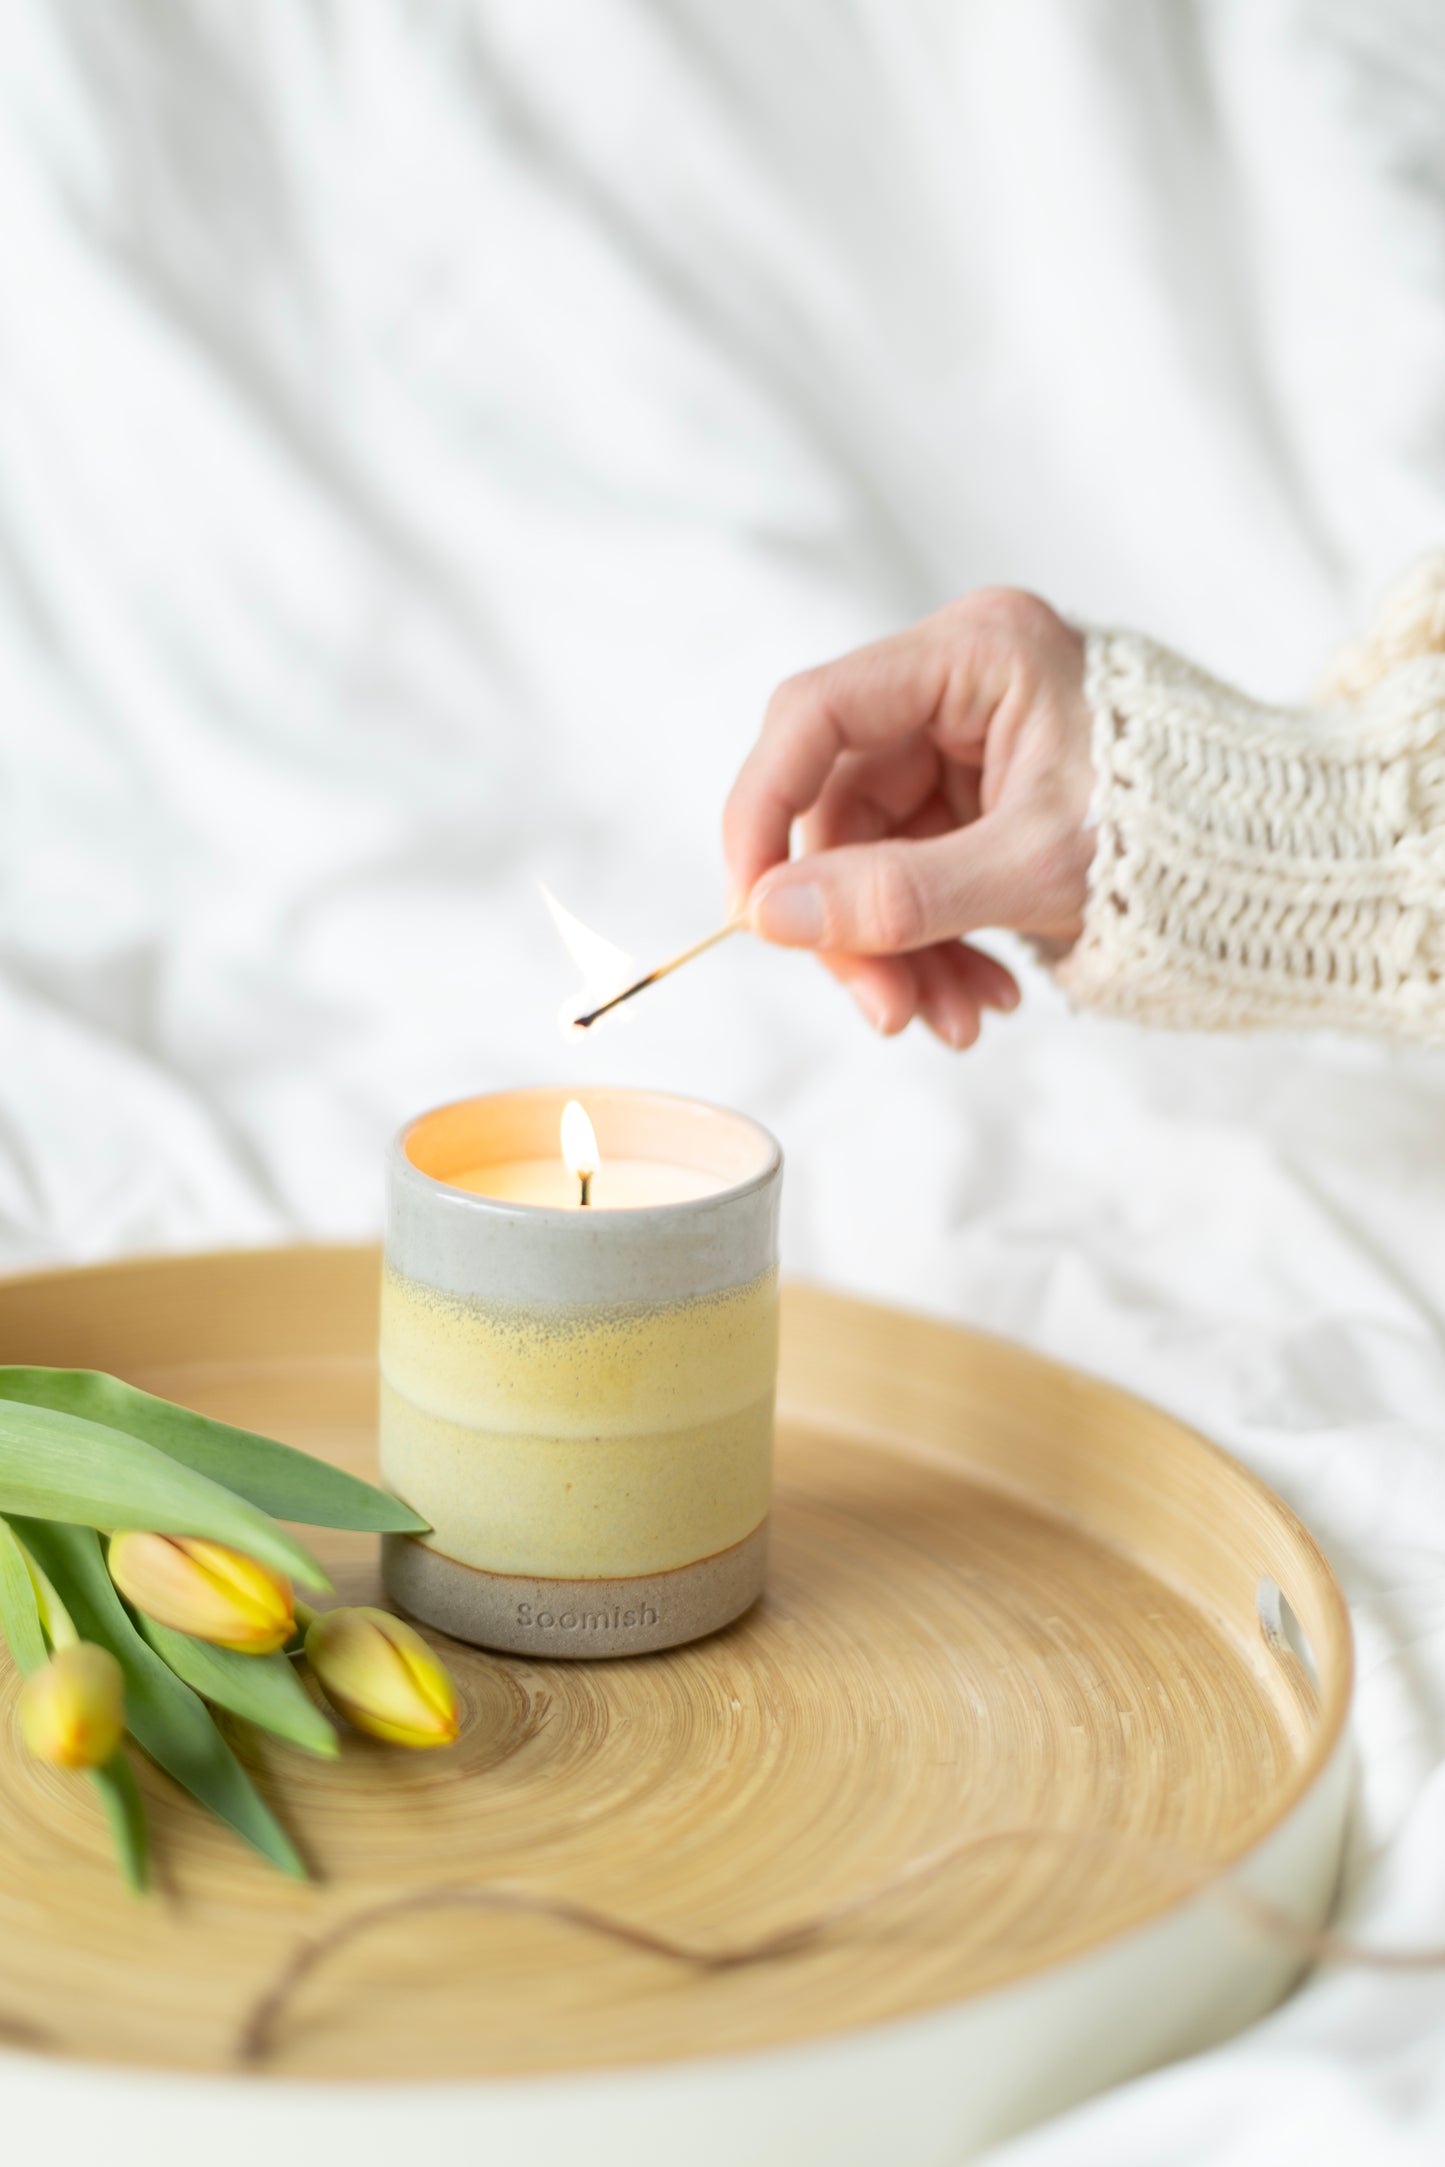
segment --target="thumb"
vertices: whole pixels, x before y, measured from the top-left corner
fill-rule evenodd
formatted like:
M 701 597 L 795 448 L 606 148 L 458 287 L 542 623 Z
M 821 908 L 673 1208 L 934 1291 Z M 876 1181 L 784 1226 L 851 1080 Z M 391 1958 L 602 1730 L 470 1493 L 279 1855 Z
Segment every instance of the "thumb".
M 747 901 L 748 922 L 759 935 L 777 944 L 851 954 L 901 954 L 955 938 L 984 927 L 1017 926 L 1028 914 L 1027 883 L 1017 849 L 1001 838 L 998 819 L 987 817 L 945 835 L 925 840 L 894 839 L 828 849 L 772 869 L 758 884 Z

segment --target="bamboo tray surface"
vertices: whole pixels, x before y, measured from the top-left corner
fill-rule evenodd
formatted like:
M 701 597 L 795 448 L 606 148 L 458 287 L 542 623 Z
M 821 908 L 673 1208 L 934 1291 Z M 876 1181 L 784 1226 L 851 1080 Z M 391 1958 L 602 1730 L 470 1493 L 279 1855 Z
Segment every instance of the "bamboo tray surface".
M 157 1838 L 161 1888 L 148 1904 L 123 1893 L 89 1786 L 29 1760 L 15 1736 L 16 1677 L 0 1658 L 0 2012 L 22 2011 L 49 2052 L 163 2068 L 229 2070 L 248 2009 L 298 1942 L 365 1905 L 425 1886 L 502 1879 L 578 1900 L 691 1942 L 723 1947 L 797 1923 L 967 1831 L 1078 1831 L 1080 1843 L 1007 1836 L 841 1925 L 800 1954 L 738 1971 L 705 1974 L 544 1919 L 447 1912 L 400 1917 L 350 1945 L 302 1986 L 267 2069 L 286 2078 L 434 2079 L 617 2066 L 772 2046 L 948 2005 L 1059 1963 L 1181 1902 L 1162 1853 L 1222 1871 L 1283 1820 L 1339 1745 L 1350 1694 L 1350 1632 L 1341 1595 L 1308 1533 L 1257 1479 L 1170 1418 L 1121 1392 L 990 1338 L 796 1286 L 785 1297 L 773 1566 L 768 1596 L 737 1626 L 687 1650 L 615 1663 L 528 1662 L 445 1645 L 467 1705 L 463 1739 L 450 1753 L 402 1755 L 348 1734 L 340 1761 L 324 1764 L 239 1727 L 231 1735 L 320 1877 L 312 1888 L 285 1882 L 142 1762 Z M 0 1360 L 97 1368 L 373 1474 L 377 1253 L 318 1248 L 123 1263 L 0 1283 Z M 374 1538 L 320 1533 L 316 1545 L 345 1600 L 378 1600 Z M 1271 1584 L 1283 1590 L 1309 1648 L 1308 1669 L 1268 1608 Z

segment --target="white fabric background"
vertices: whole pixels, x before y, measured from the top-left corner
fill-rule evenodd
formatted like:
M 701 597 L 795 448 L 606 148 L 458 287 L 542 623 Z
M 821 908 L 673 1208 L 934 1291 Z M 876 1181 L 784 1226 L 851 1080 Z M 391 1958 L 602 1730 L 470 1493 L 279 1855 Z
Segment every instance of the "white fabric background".
M 1385 1942 L 1445 1935 L 1445 1064 L 1360 1043 L 1156 1038 L 1068 1016 L 1045 984 L 963 1060 L 919 1034 L 882 1046 L 808 961 L 734 942 L 579 1054 L 554 1028 L 568 981 L 534 891 L 539 876 L 610 935 L 649 956 L 704 930 L 720 909 L 719 803 L 775 679 L 984 581 L 1028 583 L 1072 613 L 1139 624 L 1266 695 L 1289 696 L 1410 555 L 1445 538 L 1445 24 L 1430 0 L 992 0 L 477 0 L 254 0 L 18 0 L 0 16 L 0 1263 L 374 1230 L 382 1140 L 417 1106 L 474 1088 L 568 1074 L 690 1089 L 755 1111 L 786 1142 L 790 1269 L 998 1328 L 1140 1387 L 1262 1468 L 1325 1540 L 1351 1591 L 1359 1639 L 1362 1808 L 1346 1923 Z M 1107 2098 L 1010 2149 L 1015 2167 L 1437 2158 L 1445 2135 L 1445 1980 L 1332 1975 L 1228 2049 Z

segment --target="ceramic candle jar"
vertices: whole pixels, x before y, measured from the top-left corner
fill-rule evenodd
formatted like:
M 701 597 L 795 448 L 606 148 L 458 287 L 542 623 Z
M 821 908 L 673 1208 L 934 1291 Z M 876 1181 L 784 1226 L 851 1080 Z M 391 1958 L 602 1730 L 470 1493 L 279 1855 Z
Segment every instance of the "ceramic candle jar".
M 586 1209 L 558 1151 L 565 1090 L 523 1090 L 462 1101 L 420 1117 L 391 1147 L 381 1338 L 381 1458 L 384 1481 L 432 1524 L 428 1537 L 384 1539 L 387 1592 L 407 1611 L 460 1638 L 517 1654 L 602 1658 L 665 1648 L 714 1630 L 742 1613 L 760 1594 L 765 1574 L 777 1344 L 777 1225 L 782 1155 L 770 1135 L 748 1119 L 680 1098 L 600 1087 L 582 1094 L 600 1153 Z

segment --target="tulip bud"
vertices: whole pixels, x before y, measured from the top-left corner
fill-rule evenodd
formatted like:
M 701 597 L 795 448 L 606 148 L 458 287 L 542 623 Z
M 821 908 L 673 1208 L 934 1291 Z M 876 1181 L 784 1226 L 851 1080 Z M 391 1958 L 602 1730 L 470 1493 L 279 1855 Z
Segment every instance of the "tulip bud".
M 135 1607 L 164 1626 L 245 1654 L 266 1655 L 282 1647 L 295 1631 L 294 1604 L 290 1584 L 275 1571 L 241 1552 L 208 1539 L 126 1530 L 112 1535 L 107 1558 L 113 1583 Z
M 111 1759 L 118 1747 L 124 1730 L 124 1681 L 120 1664 L 106 1648 L 79 1640 L 57 1649 L 47 1662 L 24 1682 L 17 1709 L 24 1744 L 35 1757 L 61 1767 L 80 1769 L 99 1767 Z
M 305 1651 L 314 1673 L 334 1707 L 355 1727 L 382 1740 L 414 1749 L 451 1745 L 459 1733 L 460 1717 L 455 1685 L 447 1670 L 420 1635 L 403 1621 L 375 1607 L 343 1607 L 315 1616 L 306 1633 Z

